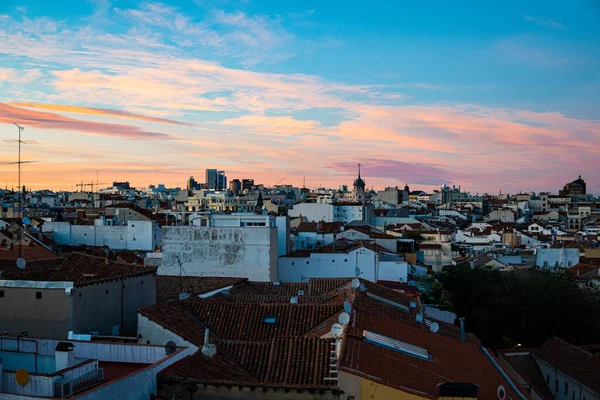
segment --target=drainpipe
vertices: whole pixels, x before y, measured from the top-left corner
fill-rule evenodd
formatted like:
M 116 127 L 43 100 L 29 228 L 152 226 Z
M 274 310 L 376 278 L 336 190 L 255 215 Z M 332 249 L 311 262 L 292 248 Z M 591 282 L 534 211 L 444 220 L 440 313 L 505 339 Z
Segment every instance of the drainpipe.
M 460 334 L 461 342 L 465 343 L 466 342 L 465 333 L 465 329 L 464 325 L 465 317 L 461 317 L 459 318 L 460 322 Z

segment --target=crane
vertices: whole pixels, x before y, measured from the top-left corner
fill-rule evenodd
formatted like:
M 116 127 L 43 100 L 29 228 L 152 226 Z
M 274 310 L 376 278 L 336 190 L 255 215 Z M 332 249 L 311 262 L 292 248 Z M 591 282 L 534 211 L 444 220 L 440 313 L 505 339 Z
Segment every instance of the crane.
M 88 183 L 83 183 L 83 180 L 82 182 L 75 185 L 75 186 L 80 187 L 82 192 L 84 189 L 84 187 L 89 186 L 91 187 L 91 192 L 94 193 L 94 186 L 96 186 L 98 188 L 99 185 L 106 184 L 111 184 L 109 183 L 100 183 L 96 182 Z
M 285 180 L 286 179 L 285 177 L 283 178 L 277 182 L 274 186 L 276 187 L 277 186 Z

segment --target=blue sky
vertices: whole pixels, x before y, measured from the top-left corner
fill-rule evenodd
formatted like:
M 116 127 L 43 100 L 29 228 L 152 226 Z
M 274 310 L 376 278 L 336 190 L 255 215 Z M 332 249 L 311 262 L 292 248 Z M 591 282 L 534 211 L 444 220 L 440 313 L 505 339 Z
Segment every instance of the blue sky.
M 42 156 L 32 146 L 31 155 L 41 159 L 38 166 L 28 166 L 29 180 L 34 187 L 69 187 L 72 175 L 87 179 L 98 169 L 110 180 L 128 179 L 141 186 L 158 181 L 182 185 L 186 178 L 211 166 L 228 170 L 230 178 L 251 175 L 269 185 L 286 176 L 289 183 L 301 184 L 304 175 L 312 186 L 349 184 L 356 162 L 363 161 L 368 186 L 404 185 L 428 188 L 444 183 L 458 183 L 472 191 L 554 190 L 578 174 L 589 175 L 590 187 L 600 192 L 600 183 L 592 180 L 599 165 L 600 129 L 600 2 L 495 2 L 231 1 L 142 2 L 138 1 L 71 1 L 51 2 L 10 0 L 0 10 L 0 140 L 15 134 L 9 123 L 16 120 L 28 127 L 27 133 L 46 145 Z M 0 167 L 0 179 L 12 182 L 14 173 L 9 167 Z M 4 145 L 0 161 L 12 161 L 14 149 Z

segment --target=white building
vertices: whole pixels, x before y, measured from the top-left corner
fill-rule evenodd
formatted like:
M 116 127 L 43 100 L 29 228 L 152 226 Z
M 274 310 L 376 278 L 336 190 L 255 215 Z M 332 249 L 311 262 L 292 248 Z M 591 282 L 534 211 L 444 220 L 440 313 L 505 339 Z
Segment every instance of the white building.
M 579 263 L 579 248 L 536 248 L 536 266 L 543 268 L 555 268 L 553 267 L 567 268 L 571 267 Z
M 356 267 L 360 268 L 362 278 L 375 282 L 379 280 L 386 280 L 398 282 L 408 282 L 408 264 L 404 258 L 394 253 L 389 252 L 377 245 L 358 241 L 338 240 L 332 244 L 315 252 L 303 251 L 293 252 L 280 258 L 279 265 L 279 280 L 286 282 L 302 282 L 309 278 L 324 278 L 347 277 L 355 276 Z
M 355 221 L 360 221 L 369 222 L 370 215 L 372 214 L 372 205 L 365 205 L 357 203 L 300 203 L 295 205 L 288 212 L 289 217 L 302 217 L 305 221 L 312 222 L 317 222 L 321 221 L 328 222 L 342 222 L 345 224 Z
M 233 214 L 229 215 L 209 214 L 189 218 L 194 225 L 163 227 L 162 261 L 158 270 L 158 275 L 177 275 L 182 274 L 194 276 L 215 276 L 242 277 L 257 281 L 277 281 L 278 253 L 284 254 L 289 248 L 289 220 L 285 217 L 248 214 Z
M 88 400 L 120 399 L 125 400 L 148 399 L 157 394 L 157 373 L 181 359 L 191 354 L 194 349 L 186 347 L 174 347 L 167 352 L 164 344 L 157 345 L 93 342 L 86 340 L 61 340 L 10 336 L 3 336 L 0 354 L 0 399 L 25 399 L 32 400 L 54 398 L 74 398 Z M 22 386 L 17 383 L 16 374 L 21 368 L 28 372 L 27 382 Z
M 101 247 L 106 246 L 112 249 L 122 250 L 152 251 L 161 245 L 162 235 L 162 231 L 159 225 L 155 221 L 149 220 L 129 220 L 125 222 L 120 222 L 115 219 L 100 218 L 93 221 L 95 225 L 73 225 L 67 221 L 57 222 L 45 222 L 42 226 L 42 232 L 48 235 L 56 242 L 61 245 L 80 245 L 97 246 Z

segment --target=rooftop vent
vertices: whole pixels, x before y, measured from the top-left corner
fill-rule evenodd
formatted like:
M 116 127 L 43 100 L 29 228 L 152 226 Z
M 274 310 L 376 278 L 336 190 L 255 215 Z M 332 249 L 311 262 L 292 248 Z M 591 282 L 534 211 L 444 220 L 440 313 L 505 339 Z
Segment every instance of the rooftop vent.
M 275 281 L 274 283 L 273 281 L 273 286 L 281 286 L 281 282 L 279 281 Z
M 298 296 L 303 296 L 305 295 L 305 291 L 303 290 L 298 290 Z

